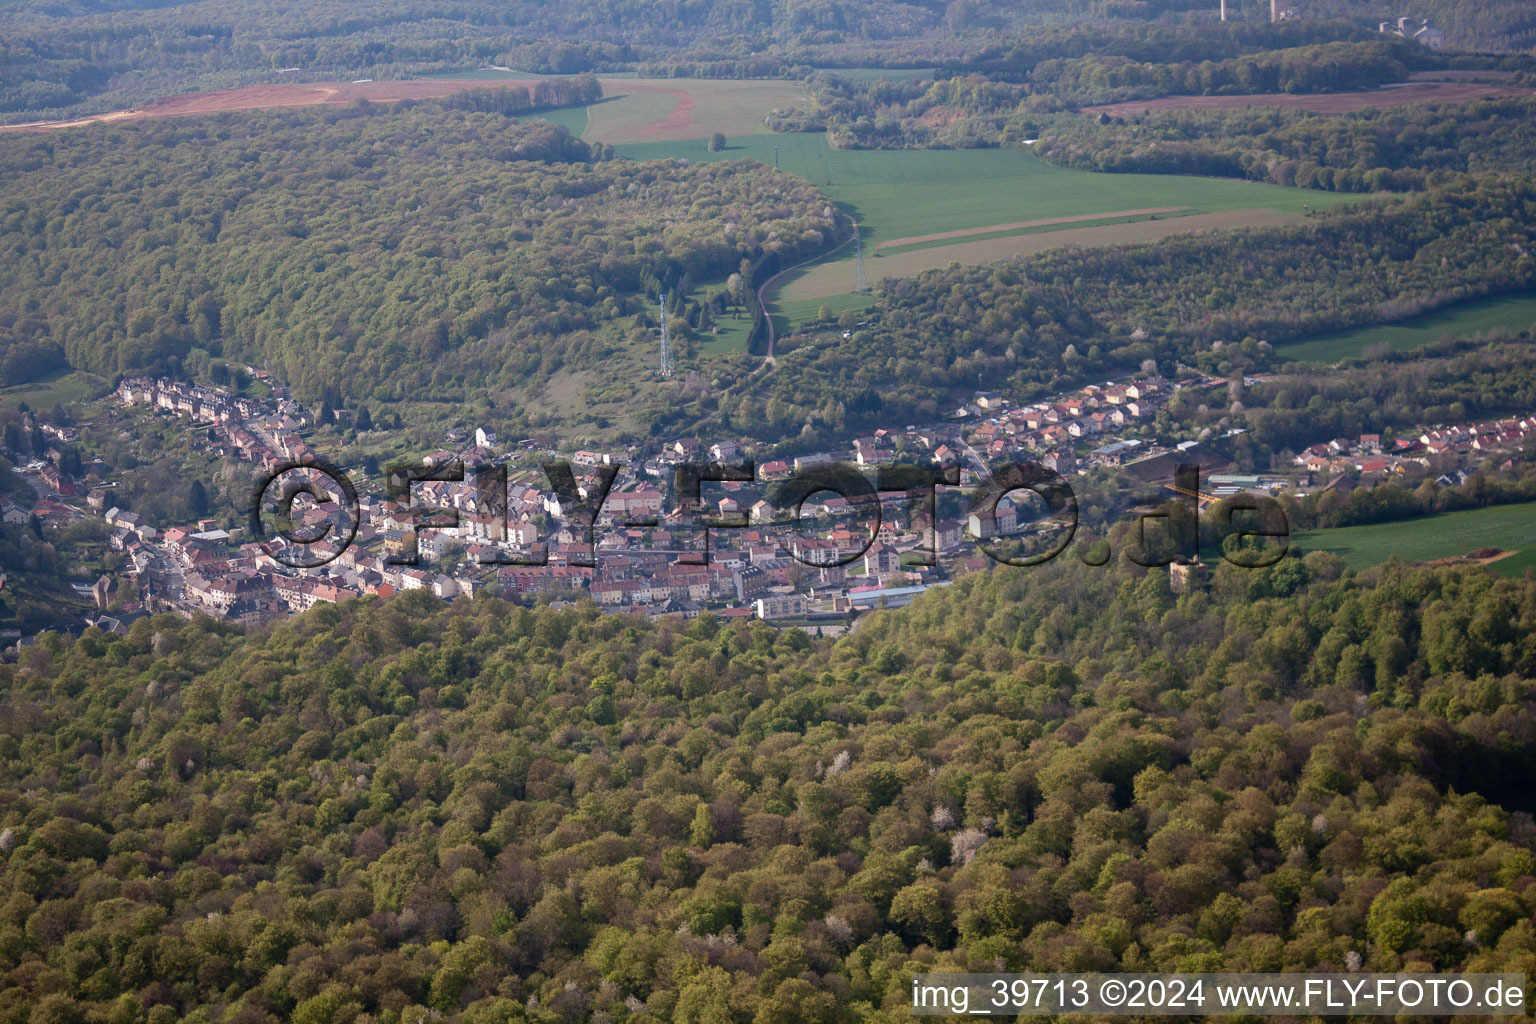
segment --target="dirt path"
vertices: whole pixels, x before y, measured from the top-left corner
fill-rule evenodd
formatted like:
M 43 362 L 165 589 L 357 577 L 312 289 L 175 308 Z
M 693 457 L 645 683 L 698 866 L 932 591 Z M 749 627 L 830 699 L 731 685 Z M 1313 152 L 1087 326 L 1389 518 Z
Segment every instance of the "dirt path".
M 774 351 L 775 337 L 772 314 L 768 308 L 765 298 L 767 291 L 782 277 L 839 252 L 858 237 L 858 227 L 855 223 L 853 234 L 833 249 L 778 272 L 767 280 L 756 291 L 758 304 L 765 318 L 768 334 L 768 342 L 763 367 L 771 367 L 775 364 Z
M 1427 566 L 1436 567 L 1475 564 L 1480 565 L 1490 565 L 1520 553 L 1519 550 L 1500 550 L 1495 554 L 1478 557 L 1472 557 L 1476 552 L 1463 555 L 1445 557 L 1422 563 Z
M 1111 219 L 1120 217 L 1137 216 L 1179 212 L 1191 209 L 1186 206 L 1139 209 L 1073 216 L 1040 219 L 993 225 L 982 227 L 900 238 L 876 243 L 872 248 L 876 250 L 947 239 L 958 239 L 970 236 L 1044 226 Z
M 1257 94 L 1202 96 L 1170 96 L 1085 107 L 1081 111 L 1089 115 L 1107 114 L 1113 117 L 1131 117 L 1147 111 L 1184 110 L 1224 110 L 1266 106 L 1296 108 L 1324 114 L 1346 113 L 1369 108 L 1421 103 L 1454 103 L 1532 94 L 1530 90 L 1510 85 L 1470 81 L 1434 81 L 1417 80 L 1383 86 L 1379 89 L 1355 92 L 1304 94 Z
M 1157 241 L 1171 235 L 1211 229 L 1275 226 L 1299 222 L 1303 216 L 1264 208 L 1255 208 L 1200 214 L 1187 214 L 1160 220 L 1140 220 L 1121 223 L 1062 227 L 1055 231 L 1010 235 L 981 239 L 960 239 L 944 245 L 912 249 L 883 257 L 869 267 L 871 278 L 912 278 L 923 271 L 943 267 L 951 261 L 969 265 L 985 264 L 1069 245 L 1094 246 Z M 817 266 L 788 285 L 784 297 L 788 302 L 828 298 L 846 293 L 855 271 L 847 258 Z

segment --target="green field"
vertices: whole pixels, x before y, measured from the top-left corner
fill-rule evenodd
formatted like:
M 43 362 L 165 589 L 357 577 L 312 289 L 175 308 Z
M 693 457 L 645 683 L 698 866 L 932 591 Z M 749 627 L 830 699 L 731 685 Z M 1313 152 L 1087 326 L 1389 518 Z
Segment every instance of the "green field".
M 1327 550 L 1341 555 L 1352 569 L 1360 570 L 1383 563 L 1393 556 L 1404 562 L 1421 562 L 1464 555 L 1483 548 L 1497 548 L 1522 552 L 1493 565 L 1502 571 L 1519 572 L 1527 565 L 1536 564 L 1536 502 L 1463 511 L 1397 522 L 1299 532 L 1293 536 L 1293 544 L 1304 551 Z
M 1061 223 L 1059 218 L 1051 218 L 1059 222 L 977 231 L 963 236 L 964 241 L 989 241 L 1035 234 L 1045 234 L 1085 227 L 1101 227 L 1155 220 L 1174 220 L 1191 215 L 1188 211 L 1177 210 L 1155 213 L 1132 213 L 1119 216 L 1072 220 Z M 940 237 L 898 244 L 886 243 L 878 251 L 879 255 L 886 257 L 924 250 L 960 244 L 960 239 Z
M 588 142 L 621 143 L 665 139 L 706 139 L 715 131 L 744 136 L 768 131 L 762 120 L 771 109 L 804 103 L 806 96 L 803 84 L 791 80 L 677 79 L 641 78 L 632 73 L 604 73 L 599 76 L 604 98 L 586 107 L 561 108 L 524 116 L 541 118 L 563 126 Z M 496 66 L 445 72 L 419 77 L 508 84 L 575 77 L 567 75 L 539 75 Z M 914 72 L 892 72 L 897 76 L 918 74 Z
M 738 318 L 727 312 L 715 322 L 714 333 L 699 332 L 699 352 L 706 358 L 746 351 L 752 323 L 752 319 L 743 312 Z M 721 290 L 717 285 L 696 288 L 689 296 L 690 301 L 702 302 Z
M 32 409 L 45 410 L 51 409 L 55 403 L 67 405 L 90 399 L 102 394 L 108 388 L 108 382 L 84 371 L 68 371 L 38 380 L 0 389 L 0 404 L 13 408 L 24 402 Z
M 710 153 L 702 140 L 619 145 L 620 154 L 637 159 L 682 158 L 692 160 L 755 159 L 811 180 L 859 222 L 866 248 L 887 240 L 1045 218 L 1078 217 L 1156 207 L 1187 207 L 1189 213 L 1211 213 L 1261 208 L 1295 215 L 1352 200 L 1348 195 L 1265 185 L 1234 180 L 1165 175 L 1103 174 L 1048 166 L 1022 149 L 956 150 L 832 150 L 821 133 L 732 137 L 723 153 Z
M 862 311 L 870 308 L 875 304 L 872 295 L 849 292 L 844 294 L 818 299 L 787 302 L 776 306 L 777 312 L 791 323 L 798 323 L 817 318 L 822 307 L 827 307 L 836 316 L 847 311 Z
M 1458 304 L 1403 321 L 1354 329 L 1282 346 L 1279 351 L 1285 358 L 1301 361 L 1331 362 L 1360 357 L 1373 350 L 1405 351 L 1415 349 L 1445 337 L 1467 338 L 1478 333 L 1502 328 L 1514 332 L 1530 329 L 1536 322 L 1536 294 L 1524 293 L 1486 298 Z
M 579 138 L 586 130 L 588 122 L 588 108 L 583 106 L 571 106 L 544 110 L 539 112 L 520 116 L 518 120 L 533 120 L 540 119 L 565 128 L 573 136 Z
M 618 146 L 619 154 L 635 159 L 758 160 L 812 181 L 861 226 L 869 280 L 910 275 L 951 262 L 985 262 L 1066 244 L 1091 245 L 1153 240 L 1184 230 L 1288 223 L 1314 210 L 1353 200 L 1349 196 L 1230 180 L 1166 175 L 1101 174 L 1049 166 L 1022 149 L 960 150 L 832 150 L 822 134 L 732 136 L 723 152 L 711 154 L 702 140 L 640 143 Z M 826 302 L 845 309 L 855 279 L 854 258 L 845 250 L 782 280 L 768 297 L 782 327 L 801 322 Z M 958 231 L 979 232 L 962 238 L 928 240 L 925 236 Z M 1022 223 L 1049 219 L 1065 221 L 1051 226 Z M 1149 209 L 1171 211 L 1148 216 Z
M 1492 564 L 1492 568 L 1500 574 L 1513 578 L 1518 578 L 1528 571 L 1536 571 L 1536 545 L 1522 550 L 1508 558 L 1502 559 Z

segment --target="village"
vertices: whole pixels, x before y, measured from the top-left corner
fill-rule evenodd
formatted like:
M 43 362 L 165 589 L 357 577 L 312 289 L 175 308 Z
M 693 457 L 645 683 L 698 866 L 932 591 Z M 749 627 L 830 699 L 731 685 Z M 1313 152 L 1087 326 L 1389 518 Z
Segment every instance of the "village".
M 1010 493 L 990 508 L 968 503 L 996 466 L 1029 460 L 1069 480 L 1105 468 L 1167 491 L 1179 463 L 1223 464 L 1195 440 L 1158 444 L 1152 419 L 1178 389 L 1225 389 L 1229 381 L 1198 377 L 1174 382 L 1147 375 L 1094 385 L 1022 407 L 992 392 L 978 392 L 939 425 L 876 429 L 853 439 L 848 449 L 758 461 L 751 481 L 708 481 L 700 488 L 701 509 L 674 493 L 678 466 L 738 463 L 759 454 L 742 443 L 681 438 L 652 449 L 551 451 L 525 441 L 504 445 L 490 428 L 452 429 L 415 475 L 445 477 L 412 483 L 408 500 L 389 500 L 375 480 L 359 480 L 355 519 L 316 469 L 288 469 L 287 474 L 314 478 L 317 500 L 297 499 L 294 528 L 351 535 L 351 543 L 321 564 L 309 564 L 301 546 L 208 519 L 162 528 L 113 503 L 106 481 L 74 478 L 66 446 L 79 435 L 75 427 L 42 426 L 56 446 L 23 468 L 40 496 L 32 508 L 0 501 L 0 521 L 61 526 L 90 515 L 104 520 L 113 549 L 122 553 L 135 601 L 115 601 L 119 578 L 75 585 L 98 608 L 91 621 L 111 630 L 154 610 L 209 615 L 250 626 L 346 598 L 424 589 L 445 600 L 490 591 L 515 599 L 569 600 L 586 595 L 609 611 L 761 619 L 834 635 L 868 609 L 900 606 L 957 573 L 987 565 L 986 544 L 1056 528 L 1028 493 Z M 1193 498 L 1200 504 L 1245 491 L 1269 495 L 1366 486 L 1411 472 L 1453 486 L 1490 455 L 1514 455 L 1536 430 L 1536 415 L 1490 423 L 1441 426 L 1385 442 L 1376 434 L 1319 441 L 1268 471 L 1210 472 Z M 261 370 L 248 369 L 271 389 L 263 399 L 165 378 L 123 379 L 113 397 L 127 412 L 180 418 L 210 431 L 212 456 L 238 458 L 267 473 L 316 462 L 315 417 Z M 896 466 L 947 466 L 958 486 L 879 491 L 876 509 L 825 490 L 806 496 L 797 513 L 771 505 L 772 485 L 815 468 L 841 463 L 875 476 Z M 569 462 L 575 493 L 552 486 L 541 465 Z

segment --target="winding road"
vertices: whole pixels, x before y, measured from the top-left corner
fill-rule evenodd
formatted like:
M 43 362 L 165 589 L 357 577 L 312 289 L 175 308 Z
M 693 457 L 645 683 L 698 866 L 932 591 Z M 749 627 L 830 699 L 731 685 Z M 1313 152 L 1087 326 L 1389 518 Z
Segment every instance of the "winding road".
M 765 294 L 778 280 L 786 275 L 831 256 L 840 251 L 860 236 L 856 221 L 853 225 L 853 233 L 831 250 L 817 255 L 792 266 L 779 271 L 762 284 L 756 291 L 756 298 L 765 318 L 768 335 L 768 342 L 763 367 L 772 367 L 775 363 L 774 351 L 775 337 L 772 315 L 766 305 Z

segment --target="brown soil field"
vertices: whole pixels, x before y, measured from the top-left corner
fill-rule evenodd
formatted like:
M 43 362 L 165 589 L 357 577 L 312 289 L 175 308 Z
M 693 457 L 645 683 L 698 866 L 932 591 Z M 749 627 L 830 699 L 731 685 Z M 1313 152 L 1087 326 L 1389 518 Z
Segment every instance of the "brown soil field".
M 676 97 L 677 104 L 666 117 L 637 131 L 636 136 L 643 139 L 658 139 L 679 137 L 678 133 L 700 130 L 702 126 L 695 125 L 691 116 L 695 106 L 694 98 L 684 90 L 670 89 L 656 90 Z
M 1116 218 L 1178 212 L 1190 209 L 1184 206 L 1151 208 L 1107 212 L 1094 214 L 1023 221 L 917 236 L 912 236 L 880 242 L 873 246 L 876 250 L 951 238 L 960 239 L 970 236 L 1059 224 L 1073 223 Z
M 729 138 L 766 132 L 762 117 L 772 110 L 805 101 L 804 87 L 798 83 L 775 80 L 716 80 L 607 78 L 599 76 L 604 92 L 604 99 L 588 108 L 588 123 L 583 139 L 611 144 L 669 141 L 704 138 L 719 130 Z
M 1327 94 L 1255 94 L 1212 96 L 1171 96 L 1081 108 L 1087 114 L 1107 114 L 1114 117 L 1130 117 L 1149 111 L 1182 110 L 1223 110 L 1265 106 L 1297 108 L 1324 114 L 1340 114 L 1368 108 L 1423 103 L 1455 103 L 1531 94 L 1530 90 L 1510 85 L 1476 81 L 1446 81 L 1417 80 L 1385 86 L 1377 90 Z
M 600 78 L 606 98 L 588 109 L 591 120 L 586 138 L 607 142 L 640 142 L 703 138 L 717 130 L 732 136 L 766 131 L 761 120 L 770 109 L 802 101 L 805 93 L 799 83 L 749 81 Z M 278 83 L 233 89 L 188 93 L 163 98 L 137 108 L 66 120 L 0 125 L 0 133 L 38 131 L 176 115 L 323 104 L 347 104 L 360 99 L 378 102 L 436 98 L 467 90 L 513 84 L 529 84 L 534 80 L 437 79 L 364 82 Z
M 1520 553 L 1515 550 L 1507 550 L 1493 549 L 1493 553 L 1489 554 L 1481 550 L 1458 556 L 1452 556 L 1421 563 L 1426 566 L 1437 567 L 1471 564 L 1489 565 Z
M 1519 72 L 1507 70 L 1457 69 L 1441 69 L 1443 70 L 1411 72 L 1408 79 L 1415 81 L 1478 81 L 1507 82 L 1516 78 Z
M 272 84 L 224 90 L 189 93 L 159 99 L 139 108 L 64 121 L 37 122 L 0 126 L 0 132 L 36 131 L 156 117 L 266 108 L 350 103 L 362 99 L 378 102 L 436 98 L 471 89 L 493 87 L 501 83 L 482 80 L 416 79 L 411 80 L 343 83 L 338 82 Z

